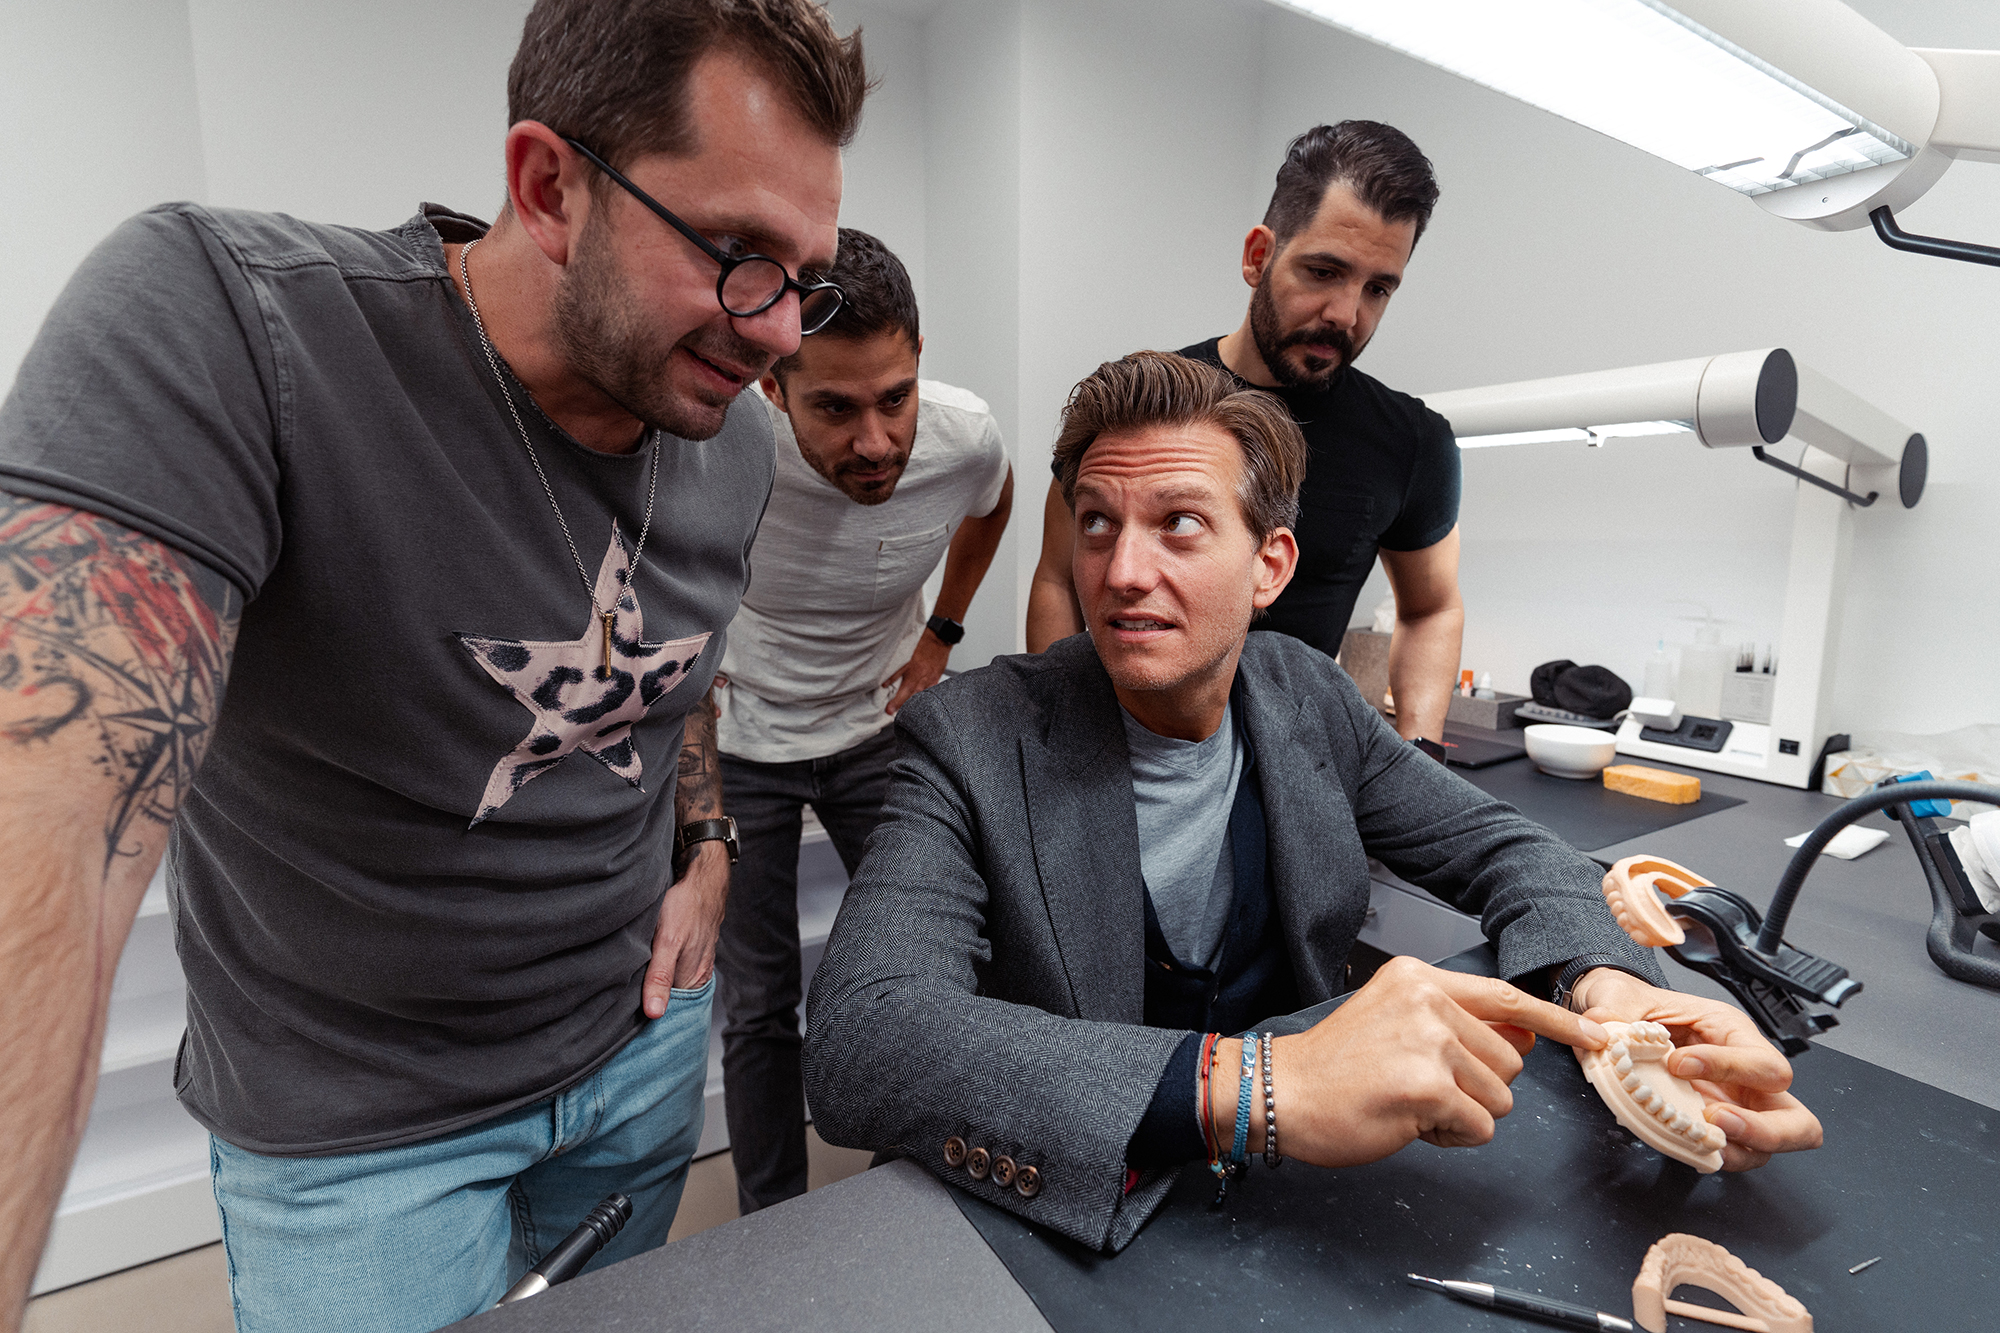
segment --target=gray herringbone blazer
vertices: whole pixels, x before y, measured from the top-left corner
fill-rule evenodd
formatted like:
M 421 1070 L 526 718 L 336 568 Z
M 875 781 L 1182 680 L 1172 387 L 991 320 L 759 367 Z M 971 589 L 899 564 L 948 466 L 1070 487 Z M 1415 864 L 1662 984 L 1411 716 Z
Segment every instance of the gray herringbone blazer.
M 1075 636 L 1039 655 L 1002 658 L 914 697 L 898 715 L 899 748 L 884 816 L 849 890 L 811 989 L 803 1069 L 818 1132 L 829 1142 L 908 1156 L 954 1184 L 1099 1249 L 1121 1249 L 1165 1196 L 1174 1173 L 1155 1171 L 1125 1192 L 1125 1150 L 1183 1033 L 1143 1027 L 1143 884 L 1126 743 L 1112 686 L 1087 636 Z M 1551 834 L 1402 742 L 1330 658 L 1286 635 L 1250 633 L 1239 667 L 1241 716 L 1256 757 L 1277 910 L 1303 1004 L 1334 996 L 1369 901 L 1368 855 L 1462 910 L 1479 914 L 1508 978 L 1596 954 L 1665 984 L 1655 962 L 1617 927 L 1599 892 L 1601 869 Z M 1034 1196 L 946 1158 L 949 1139 L 1036 1171 Z

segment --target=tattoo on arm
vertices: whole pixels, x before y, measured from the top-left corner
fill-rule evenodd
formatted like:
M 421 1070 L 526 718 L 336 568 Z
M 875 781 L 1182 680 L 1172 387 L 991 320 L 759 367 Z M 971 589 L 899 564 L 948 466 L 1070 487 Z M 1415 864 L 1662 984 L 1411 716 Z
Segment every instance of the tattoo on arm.
M 113 783 L 115 793 L 105 816 L 105 866 L 141 850 L 135 835 L 142 825 L 169 825 L 204 753 L 219 706 L 242 602 L 234 586 L 205 566 L 113 521 L 75 508 L 0 493 L 0 755 L 55 743 L 58 736 L 88 736 L 92 763 Z
M 686 717 L 684 743 L 679 758 L 677 794 L 677 823 L 684 824 L 697 820 L 720 817 L 723 813 L 720 766 L 716 742 L 716 710 L 712 689 Z

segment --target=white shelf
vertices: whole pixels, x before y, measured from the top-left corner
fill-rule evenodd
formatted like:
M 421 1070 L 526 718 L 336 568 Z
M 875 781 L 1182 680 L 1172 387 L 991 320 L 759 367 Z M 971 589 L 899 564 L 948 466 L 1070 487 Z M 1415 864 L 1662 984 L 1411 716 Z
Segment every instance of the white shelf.
M 185 1026 L 185 989 L 177 986 L 174 990 L 128 997 L 113 996 L 99 1071 L 107 1074 L 154 1064 L 170 1064 L 177 1055 Z
M 57 1215 L 93 1209 L 163 1186 L 206 1177 L 209 1164 L 209 1133 L 177 1103 L 166 1075 L 137 1084 L 136 1071 L 120 1081 L 135 1085 L 123 1090 L 107 1078 L 91 1115 Z

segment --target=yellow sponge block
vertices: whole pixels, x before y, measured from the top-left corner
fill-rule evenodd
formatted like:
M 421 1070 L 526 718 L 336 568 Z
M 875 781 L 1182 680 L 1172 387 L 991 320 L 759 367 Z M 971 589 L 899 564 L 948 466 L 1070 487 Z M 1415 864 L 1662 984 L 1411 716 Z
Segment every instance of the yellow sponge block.
M 1603 770 L 1603 782 L 1606 789 L 1622 792 L 1645 799 L 1672 804 L 1685 804 L 1697 802 L 1702 794 L 1699 778 L 1638 765 L 1611 765 Z

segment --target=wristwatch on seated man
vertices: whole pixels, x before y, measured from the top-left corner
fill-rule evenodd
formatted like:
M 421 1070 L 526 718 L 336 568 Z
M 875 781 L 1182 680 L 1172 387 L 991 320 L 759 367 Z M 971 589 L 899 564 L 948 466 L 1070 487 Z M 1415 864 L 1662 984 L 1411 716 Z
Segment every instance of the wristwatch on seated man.
M 720 841 L 725 845 L 731 865 L 736 864 L 741 856 L 736 823 L 732 816 L 721 817 L 694 821 L 679 827 L 675 840 L 675 855 L 677 859 L 687 854 L 695 843 L 710 840 Z

